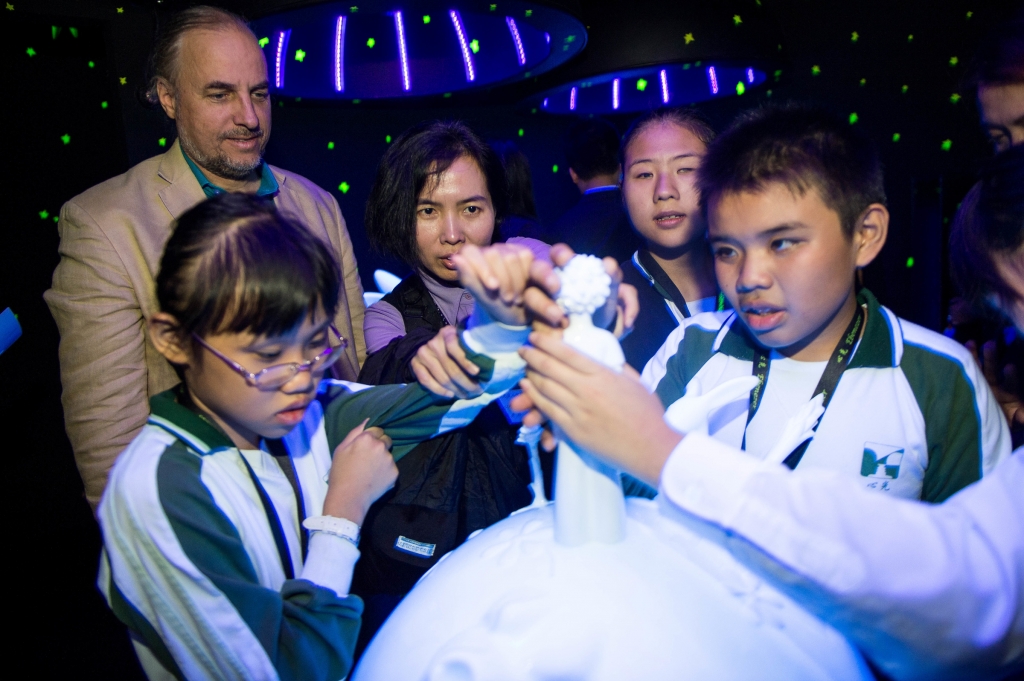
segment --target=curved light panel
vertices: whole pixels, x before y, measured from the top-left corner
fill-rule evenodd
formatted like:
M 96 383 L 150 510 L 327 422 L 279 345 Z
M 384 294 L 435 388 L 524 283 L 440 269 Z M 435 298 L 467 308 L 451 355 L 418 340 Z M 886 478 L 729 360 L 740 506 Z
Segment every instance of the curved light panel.
M 740 95 L 766 81 L 766 73 L 756 67 L 714 62 L 691 62 L 687 63 L 664 64 L 604 74 L 565 84 L 530 97 L 526 103 L 543 111 L 556 114 L 600 114 L 627 113 L 651 110 L 663 106 L 678 106 L 731 95 Z
M 575 17 L 546 5 L 517 1 L 486 3 L 465 0 L 443 3 L 436 0 L 410 0 L 399 3 L 346 1 L 324 3 L 267 16 L 251 23 L 264 48 L 275 94 L 324 99 L 369 99 L 432 95 L 499 84 L 538 75 L 561 64 L 582 50 L 588 40 L 585 28 Z

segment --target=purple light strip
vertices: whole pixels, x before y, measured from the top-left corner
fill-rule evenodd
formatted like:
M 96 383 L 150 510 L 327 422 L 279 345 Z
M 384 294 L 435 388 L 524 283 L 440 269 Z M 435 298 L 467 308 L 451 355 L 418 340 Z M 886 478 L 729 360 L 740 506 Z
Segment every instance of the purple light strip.
M 337 17 L 335 44 L 335 88 L 337 92 L 344 92 L 344 62 L 343 58 L 346 24 L 346 17 L 344 15 Z
M 520 66 L 525 66 L 526 61 L 526 57 L 524 48 L 519 31 L 513 18 L 509 16 L 506 16 L 506 21 L 514 42 L 518 60 Z
M 747 78 L 748 82 L 752 84 L 754 83 L 755 76 L 754 75 L 754 71 L 751 67 L 746 70 Z
M 394 11 L 394 17 L 398 41 L 402 78 L 403 89 L 408 92 L 411 86 L 410 81 L 407 51 L 402 15 L 402 11 Z
M 464 61 L 467 82 L 471 82 L 475 80 L 475 72 L 471 54 L 460 14 L 457 10 L 450 10 L 449 14 L 456 31 L 458 40 L 460 45 Z
M 542 103 L 542 107 L 545 108 L 547 108 L 549 103 L 549 98 L 545 98 Z
M 618 110 L 620 102 L 619 96 L 620 94 L 620 78 L 615 78 L 612 82 L 612 105 L 614 110 Z
M 664 68 L 660 72 L 660 81 L 661 85 L 662 99 L 664 104 L 668 104 L 670 98 L 669 93 L 667 79 L 667 72 Z
M 714 66 L 710 66 L 707 71 L 711 89 L 712 94 L 718 94 L 719 90 L 716 72 Z
M 570 110 L 575 110 L 576 106 L 576 100 L 577 88 L 572 86 L 570 94 Z
M 279 32 L 277 44 L 275 67 L 275 87 L 280 90 L 284 85 L 285 65 L 285 57 L 290 36 L 291 29 Z

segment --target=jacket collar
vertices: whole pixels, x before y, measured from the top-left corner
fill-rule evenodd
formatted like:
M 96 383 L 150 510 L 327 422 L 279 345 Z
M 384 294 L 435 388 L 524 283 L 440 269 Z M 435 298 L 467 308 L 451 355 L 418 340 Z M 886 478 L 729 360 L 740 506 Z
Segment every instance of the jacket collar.
M 217 426 L 182 403 L 184 386 L 180 383 L 178 386 L 153 396 L 150 400 L 151 412 L 148 422 L 169 432 L 201 455 L 205 455 L 221 449 L 235 447 L 229 437 Z
M 178 219 L 182 214 L 207 198 L 203 188 L 190 168 L 180 147 L 180 141 L 176 139 L 169 150 L 160 157 L 157 173 L 159 177 L 167 183 L 157 194 L 174 220 Z M 279 195 L 288 178 L 278 169 L 265 163 L 264 165 L 278 185 L 277 195 Z
M 857 295 L 858 304 L 867 305 L 868 312 L 866 328 L 854 354 L 849 363 L 848 368 L 890 368 L 898 365 L 897 348 L 903 344 L 897 341 L 897 335 L 892 323 L 892 315 L 882 307 L 875 296 L 867 288 L 862 288 Z M 726 322 L 716 341 L 714 350 L 728 356 L 747 361 L 753 361 L 757 344 L 734 313 Z

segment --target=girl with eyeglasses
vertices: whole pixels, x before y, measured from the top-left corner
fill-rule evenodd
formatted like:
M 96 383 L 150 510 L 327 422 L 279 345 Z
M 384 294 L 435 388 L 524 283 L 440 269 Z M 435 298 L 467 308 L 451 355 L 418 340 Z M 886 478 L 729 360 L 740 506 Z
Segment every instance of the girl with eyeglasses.
M 342 678 L 350 672 L 363 605 L 359 597 L 348 594 L 362 525 L 368 506 L 395 483 L 397 461 L 421 441 L 470 422 L 488 400 L 465 401 L 433 394 L 416 383 L 371 387 L 324 379 L 325 370 L 340 357 L 347 341 L 331 324 L 338 301 L 340 271 L 328 248 L 302 226 L 257 197 L 227 193 L 204 202 L 183 215 L 166 246 L 156 284 L 160 311 L 147 321 L 154 347 L 175 366 L 182 384 L 152 398 L 149 423 L 118 459 L 98 510 L 105 545 L 98 583 L 115 613 L 128 627 L 139 659 L 150 678 Z M 521 342 L 526 333 L 523 311 L 490 296 L 460 341 L 471 347 L 487 392 L 497 397 L 521 376 L 519 356 L 489 352 L 488 348 Z M 509 250 L 508 267 L 529 267 L 529 261 Z

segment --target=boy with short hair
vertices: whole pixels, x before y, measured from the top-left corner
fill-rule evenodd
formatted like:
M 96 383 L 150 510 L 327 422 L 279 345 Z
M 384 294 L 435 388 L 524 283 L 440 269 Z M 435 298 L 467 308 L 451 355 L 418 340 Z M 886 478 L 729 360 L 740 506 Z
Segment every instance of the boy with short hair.
M 645 368 L 642 378 L 667 407 L 689 391 L 702 394 L 733 378 L 754 375 L 759 381 L 748 399 L 729 404 L 711 416 L 710 435 L 764 460 L 782 437 L 787 424 L 812 397 L 822 393 L 825 410 L 812 437 L 783 455 L 786 466 L 830 469 L 860 479 L 867 488 L 937 503 L 979 478 L 1011 451 L 1008 429 L 993 396 L 968 352 L 952 340 L 896 317 L 866 289 L 856 287 L 856 271 L 873 261 L 885 243 L 888 221 L 880 163 L 872 143 L 845 122 L 820 108 L 791 105 L 750 111 L 711 145 L 697 174 L 702 207 L 706 215 L 718 282 L 734 311 L 704 313 L 685 320 Z

